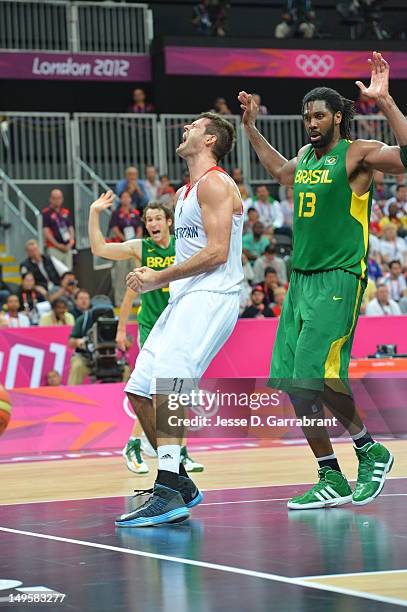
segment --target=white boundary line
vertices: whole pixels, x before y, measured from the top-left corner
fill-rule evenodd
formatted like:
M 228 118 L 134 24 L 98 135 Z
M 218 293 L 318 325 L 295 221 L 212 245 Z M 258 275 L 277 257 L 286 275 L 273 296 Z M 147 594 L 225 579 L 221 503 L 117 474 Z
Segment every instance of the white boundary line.
M 201 568 L 220 571 L 257 578 L 319 590 L 322 590 L 385 603 L 389 603 L 407 607 L 407 600 L 381 596 L 339 587 L 333 587 L 316 583 L 308 582 L 301 577 L 296 577 L 292 578 L 284 576 L 218 564 L 181 558 L 136 550 L 126 549 L 119 547 L 78 540 L 71 539 L 43 534 L 12 529 L 4 527 L 0 527 L 0 531 L 13 534 L 22 535 L 60 542 L 85 546 L 93 548 L 128 554 L 141 557 L 152 558 L 163 561 L 168 561 Z
M 85 501 L 95 499 L 102 499 L 125 498 L 132 497 L 131 493 L 127 495 L 114 494 L 116 495 L 107 495 L 87 497 L 69 498 L 60 499 L 42 500 L 26 501 L 7 503 L 0 503 L 0 508 L 9 506 L 48 503 L 53 503 L 71 501 Z M 264 485 L 251 485 L 239 487 L 229 487 L 210 489 L 200 489 L 204 492 L 228 491 L 233 490 L 259 489 L 264 488 L 291 487 L 306 485 L 312 485 L 316 483 L 314 482 L 291 483 Z M 402 496 L 407 495 L 407 493 L 382 493 L 379 497 L 390 496 Z M 406 479 L 407 476 L 404 477 L 387 477 L 385 481 L 392 480 Z M 353 479 L 348 482 L 355 482 Z M 204 506 L 209 504 L 200 504 Z M 280 498 L 283 500 L 286 498 Z
M 375 575 L 390 574 L 403 572 L 407 572 L 407 569 L 401 568 L 402 569 L 388 570 L 369 571 L 363 572 L 356 572 L 344 573 L 321 575 L 309 576 L 305 576 L 301 577 L 302 580 L 319 579 L 326 579 L 338 577 L 346 577 Z

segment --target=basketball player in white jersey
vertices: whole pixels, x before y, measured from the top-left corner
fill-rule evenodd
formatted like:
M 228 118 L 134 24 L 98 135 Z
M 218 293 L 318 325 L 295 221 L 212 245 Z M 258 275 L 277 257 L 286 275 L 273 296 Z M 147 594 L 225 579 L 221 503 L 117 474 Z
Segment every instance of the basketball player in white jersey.
M 132 512 L 120 516 L 116 521 L 116 526 L 139 527 L 183 520 L 189 517 L 189 509 L 201 502 L 202 494 L 188 477 L 180 461 L 181 431 L 167 431 L 161 415 L 168 415 L 168 394 L 175 392 L 189 393 L 226 341 L 234 329 L 239 314 L 239 286 L 243 278 L 241 261 L 243 218 L 243 208 L 240 194 L 235 183 L 217 164 L 232 148 L 234 141 L 234 129 L 230 122 L 213 113 L 205 113 L 184 128 L 183 139 L 176 152 L 187 161 L 191 182 L 177 192 L 175 215 L 176 256 L 174 265 L 160 271 L 140 267 L 128 275 L 127 285 L 134 290 L 144 292 L 170 285 L 170 302 L 157 321 L 138 356 L 134 370 L 125 390 L 147 436 L 158 455 L 158 473 L 152 494 L 142 506 Z M 103 198 L 112 197 L 108 193 Z M 157 437 L 155 426 L 157 420 Z

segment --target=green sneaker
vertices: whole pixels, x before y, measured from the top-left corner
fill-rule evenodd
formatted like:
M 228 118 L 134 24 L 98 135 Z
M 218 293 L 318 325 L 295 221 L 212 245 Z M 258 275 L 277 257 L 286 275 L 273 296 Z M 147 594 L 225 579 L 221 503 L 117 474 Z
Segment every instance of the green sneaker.
M 141 449 L 141 440 L 138 438 L 130 438 L 122 452 L 122 454 L 126 462 L 128 469 L 133 472 L 137 474 L 143 475 L 148 473 L 149 469 L 147 465 L 143 460 Z
M 290 509 L 306 509 L 330 507 L 346 504 L 352 501 L 352 491 L 346 477 L 340 472 L 333 470 L 329 467 L 323 467 L 318 470 L 319 482 L 303 494 L 292 498 L 288 501 L 287 506 Z
M 201 472 L 205 469 L 203 465 L 193 460 L 189 455 L 186 446 L 181 447 L 181 453 L 180 457 L 185 469 L 189 473 L 194 473 Z
M 388 449 L 378 442 L 369 442 L 361 448 L 355 447 L 355 451 L 359 461 L 357 484 L 352 498 L 352 503 L 356 505 L 364 505 L 371 502 L 374 498 L 378 496 L 383 488 L 387 473 L 391 470 L 394 460 L 393 456 Z

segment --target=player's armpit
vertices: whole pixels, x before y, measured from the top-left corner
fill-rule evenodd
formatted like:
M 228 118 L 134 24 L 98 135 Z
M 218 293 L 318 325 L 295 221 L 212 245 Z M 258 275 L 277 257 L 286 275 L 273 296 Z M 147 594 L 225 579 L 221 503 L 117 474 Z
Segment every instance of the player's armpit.
M 378 170 L 386 173 L 397 174 L 402 174 L 406 172 L 406 169 L 401 161 L 400 154 L 400 150 L 399 146 L 389 146 L 379 141 L 371 140 L 359 140 L 352 144 L 356 146 L 359 159 L 364 166 L 372 170 Z

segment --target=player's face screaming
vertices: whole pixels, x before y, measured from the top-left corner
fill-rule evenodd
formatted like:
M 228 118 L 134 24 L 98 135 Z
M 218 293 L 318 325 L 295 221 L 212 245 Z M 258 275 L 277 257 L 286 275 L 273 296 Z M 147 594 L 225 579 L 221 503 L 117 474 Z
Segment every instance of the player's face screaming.
M 210 136 L 205 134 L 206 127 L 209 122 L 208 118 L 199 118 L 192 123 L 184 126 L 184 131 L 182 137 L 182 141 L 176 150 L 178 155 L 183 158 L 198 153 L 205 148 L 205 139 L 210 138 Z
M 158 243 L 162 241 L 167 241 L 169 236 L 169 231 L 170 227 L 165 215 L 164 211 L 160 209 L 153 209 L 147 211 L 145 220 L 146 228 L 150 236 L 154 242 Z
M 325 101 L 321 100 L 308 102 L 305 107 L 303 116 L 305 129 L 309 138 L 309 142 L 317 149 L 322 149 L 328 147 L 334 137 L 335 123 L 335 118 L 332 112 L 327 107 Z

